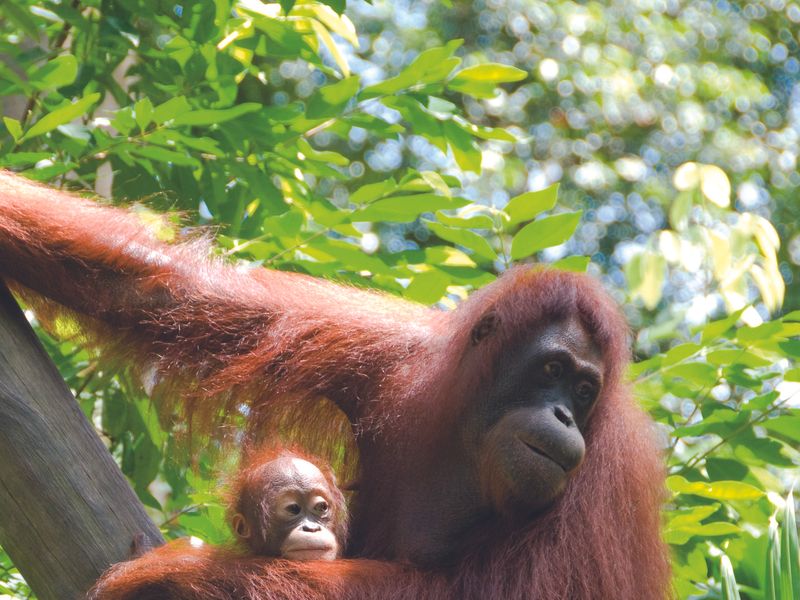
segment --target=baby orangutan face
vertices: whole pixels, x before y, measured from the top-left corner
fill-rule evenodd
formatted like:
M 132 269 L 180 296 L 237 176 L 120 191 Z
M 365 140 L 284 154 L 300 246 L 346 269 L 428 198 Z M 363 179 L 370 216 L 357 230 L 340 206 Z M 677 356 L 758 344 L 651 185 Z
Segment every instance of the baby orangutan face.
M 346 529 L 346 512 L 342 495 L 330 477 L 326 477 L 314 464 L 298 457 L 286 455 L 249 468 L 243 479 L 231 524 L 236 537 L 254 555 L 278 557 L 293 560 L 332 560 L 339 556 Z

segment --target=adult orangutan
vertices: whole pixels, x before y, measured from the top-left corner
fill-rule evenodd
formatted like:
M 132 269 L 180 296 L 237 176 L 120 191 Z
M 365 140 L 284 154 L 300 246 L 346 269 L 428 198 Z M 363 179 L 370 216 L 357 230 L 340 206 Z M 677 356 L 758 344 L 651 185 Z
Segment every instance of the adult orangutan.
M 345 560 L 301 563 L 279 568 L 267 559 L 219 562 L 189 559 L 180 554 L 150 562 L 144 557 L 113 573 L 99 585 L 97 598 L 137 598 L 137 591 L 167 581 L 174 598 L 201 598 L 197 590 L 210 581 L 219 597 L 262 598 L 662 598 L 668 595 L 669 561 L 659 534 L 663 469 L 648 419 L 634 406 L 622 377 L 628 357 L 626 325 L 611 299 L 589 277 L 543 269 L 515 268 L 450 312 L 433 310 L 395 298 L 290 273 L 236 267 L 211 257 L 206 243 L 196 238 L 170 244 L 160 242 L 135 214 L 54 191 L 7 174 L 0 174 L 0 272 L 31 302 L 44 322 L 64 312 L 82 323 L 89 343 L 137 369 L 161 404 L 176 396 L 197 433 L 219 423 L 219 414 L 241 419 L 241 405 L 249 406 L 247 425 L 252 432 L 288 431 L 319 441 L 313 452 L 342 446 L 353 433 L 330 423 L 338 413 L 351 425 L 358 448 L 358 481 Z

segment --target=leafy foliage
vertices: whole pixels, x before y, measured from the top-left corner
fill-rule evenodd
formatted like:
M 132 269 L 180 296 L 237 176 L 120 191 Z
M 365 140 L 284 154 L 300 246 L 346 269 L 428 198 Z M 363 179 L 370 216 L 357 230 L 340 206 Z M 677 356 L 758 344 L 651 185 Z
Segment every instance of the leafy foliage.
M 507 28 L 491 30 L 492 49 L 469 40 L 395 35 L 390 4 L 344 6 L 344 1 L 263 3 L 258 0 L 158 3 L 144 0 L 68 3 L 11 0 L 0 5 L 0 96 L 5 110 L 0 135 L 0 165 L 54 185 L 94 191 L 116 202 L 142 200 L 134 209 L 167 242 L 182 223 L 213 226 L 225 257 L 386 290 L 414 301 L 449 308 L 517 261 L 554 261 L 557 267 L 603 274 L 639 330 L 632 376 L 638 397 L 665 433 L 669 473 L 664 535 L 674 549 L 675 586 L 680 597 L 794 598 L 800 577 L 792 485 L 796 479 L 800 438 L 800 313 L 771 317 L 780 311 L 785 293 L 785 225 L 772 226 L 761 204 L 740 202 L 749 185 L 767 193 L 767 179 L 735 162 L 740 147 L 745 161 L 762 143 L 746 138 L 741 119 L 759 117 L 779 128 L 765 81 L 705 47 L 685 66 L 669 48 L 686 48 L 695 24 L 654 5 L 637 15 L 613 1 L 608 8 L 565 2 L 553 7 L 531 1 L 524 29 L 514 13 Z M 190 468 L 169 424 L 160 420 L 138 383 L 109 370 L 74 342 L 75 333 L 66 322 L 57 340 L 38 332 L 57 366 L 155 520 L 170 537 L 190 534 L 215 543 L 228 536 L 216 488 L 233 459 L 221 459 L 211 447 L 197 451 L 197 464 Z M 665 52 L 646 86 L 634 62 L 645 31 Z M 476 17 L 480 3 L 432 8 L 450 32 Z M 25 596 L 28 590 L 0 550 L 0 592 Z M 722 130 L 711 142 L 687 130 L 697 110 Z M 777 190 L 793 182 L 777 158 L 766 167 Z M 730 25 L 744 18 L 715 7 L 726 26 L 715 34 L 735 37 Z M 479 29 L 519 3 L 493 3 Z M 762 22 L 782 36 L 783 26 L 771 12 Z M 559 49 L 552 47 L 549 28 L 563 28 Z M 723 73 L 726 84 L 702 75 L 704 67 Z M 741 38 L 761 44 L 749 21 Z M 664 140 L 682 133 L 684 147 Z M 401 47 L 389 61 L 383 46 Z M 360 16 L 358 31 L 347 15 Z

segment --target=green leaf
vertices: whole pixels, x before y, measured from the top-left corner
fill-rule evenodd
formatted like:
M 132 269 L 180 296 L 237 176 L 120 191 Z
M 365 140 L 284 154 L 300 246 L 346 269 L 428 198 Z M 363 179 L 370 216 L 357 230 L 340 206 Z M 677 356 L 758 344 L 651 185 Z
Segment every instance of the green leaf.
M 442 47 L 431 48 L 422 52 L 405 68 L 396 76 L 385 81 L 365 88 L 362 92 L 362 97 L 366 99 L 383 95 L 390 95 L 415 85 L 443 81 L 460 63 L 460 59 L 451 56 L 462 43 L 462 40 L 452 40 Z
M 722 596 L 722 600 L 740 600 L 740 597 L 733 569 L 730 560 L 726 555 L 722 555 L 720 565 Z
M 290 11 L 291 11 L 295 4 L 295 0 L 280 0 L 280 5 L 284 13 L 284 14 L 288 15 Z
M 430 186 L 432 190 L 444 196 L 450 197 L 452 194 L 450 188 L 439 173 L 431 171 L 422 171 L 420 174 L 425 182 Z
M 408 298 L 429 305 L 434 303 L 441 299 L 446 292 L 447 287 L 450 283 L 449 277 L 437 269 L 420 273 L 414 276 L 411 282 L 404 291 L 403 295 Z
M 755 500 L 761 498 L 764 494 L 761 490 L 749 484 L 735 481 L 700 482 L 690 482 L 683 477 L 675 475 L 667 478 L 667 486 L 671 491 L 684 494 L 689 494 L 719 500 Z
M 800 340 L 786 340 L 778 343 L 780 349 L 793 358 L 797 359 L 800 358 Z
M 52 153 L 48 152 L 15 152 L 0 157 L 0 166 L 9 167 L 15 167 L 32 165 L 44 159 L 52 159 L 53 157 Z
M 348 158 L 336 152 L 330 151 L 322 151 L 316 150 L 305 138 L 301 138 L 296 141 L 297 147 L 306 159 L 339 166 L 347 166 L 350 162 Z
M 666 261 L 662 255 L 646 248 L 644 251 L 634 256 L 625 266 L 625 273 L 633 295 L 641 298 L 645 306 L 649 310 L 655 309 L 661 299 L 666 267 Z
M 743 342 L 750 342 L 768 339 L 780 334 L 784 325 L 779 321 L 772 321 L 753 327 L 746 326 L 740 328 L 737 332 L 737 339 Z
M 65 86 L 73 83 L 77 75 L 78 69 L 78 64 L 74 55 L 67 54 L 56 57 L 49 61 L 30 76 L 29 83 L 35 87 L 39 91 Z
M 446 84 L 452 90 L 479 98 L 491 98 L 496 95 L 497 85 L 501 83 L 519 81 L 528 76 L 526 72 L 515 67 L 496 63 L 487 63 L 466 68 L 460 71 Z
M 771 518 L 768 531 L 765 584 L 765 600 L 781 600 L 782 577 L 781 570 L 781 548 L 780 535 L 777 521 Z
M 564 213 L 543 218 L 528 224 L 519 231 L 512 240 L 511 253 L 511 258 L 517 260 L 527 257 L 543 249 L 561 244 L 568 240 L 573 234 L 580 220 L 583 211 Z
M 191 111 L 191 107 L 185 97 L 181 96 L 177 96 L 161 104 L 154 109 L 153 114 L 153 120 L 159 125 L 178 116 Z
M 631 378 L 637 378 L 643 374 L 659 368 L 663 359 L 660 355 L 656 355 L 642 361 L 631 364 L 628 370 Z
M 492 229 L 494 226 L 494 222 L 489 216 L 480 214 L 470 217 L 458 217 L 450 216 L 438 210 L 436 214 L 436 219 L 445 225 L 452 227 L 479 229 Z
M 670 527 L 666 528 L 664 533 L 665 541 L 674 545 L 683 545 L 693 536 L 703 537 L 724 536 L 741 534 L 741 529 L 737 525 L 727 522 L 715 522 L 706 524 L 695 524 L 678 527 Z
M 451 90 L 457 92 L 480 99 L 493 99 L 498 93 L 498 88 L 496 84 L 490 81 L 482 81 L 468 80 L 466 81 L 451 81 L 447 83 L 447 87 Z
M 462 81 L 487 81 L 495 83 L 502 83 L 519 81 L 527 77 L 527 72 L 512 66 L 496 63 L 488 63 L 465 68 L 456 74 L 450 83 Z
M 131 149 L 131 153 L 162 163 L 171 163 L 175 165 L 196 166 L 200 163 L 196 159 L 186 154 L 170 150 L 155 146 L 138 146 Z
M 134 104 L 134 118 L 141 131 L 144 131 L 151 122 L 152 122 L 154 114 L 154 109 L 152 103 L 149 98 L 145 97 Z
M 591 262 L 590 257 L 586 256 L 575 255 L 563 258 L 551 264 L 552 267 L 560 270 L 572 272 L 585 272 Z
M 347 104 L 358 92 L 360 81 L 357 76 L 352 76 L 337 82 L 320 88 L 314 92 L 307 102 L 306 113 L 307 118 L 312 119 L 323 119 L 333 117 L 339 115 Z
M 717 511 L 721 505 L 719 502 L 705 505 L 695 506 L 688 508 L 683 508 L 669 513 L 669 520 L 667 526 L 670 529 L 699 524 L 703 520 L 709 517 Z
M 323 4 L 330 6 L 336 13 L 341 15 L 345 11 L 346 5 L 346 0 L 321 0 Z
M 508 131 L 502 128 L 496 128 L 480 126 L 464 121 L 459 116 L 454 116 L 454 120 L 469 133 L 475 137 L 486 140 L 493 140 L 510 142 L 514 143 L 520 141 L 517 137 Z
M 455 244 L 458 244 L 472 250 L 477 255 L 489 261 L 493 261 L 498 257 L 490 245 L 486 238 L 468 229 L 458 228 L 451 228 L 439 223 L 426 221 L 428 228 L 440 238 Z
M 669 211 L 669 219 L 670 223 L 675 230 L 680 232 L 686 228 L 692 205 L 692 194 L 688 192 L 680 192 L 673 201 Z
M 101 93 L 92 93 L 73 103 L 61 107 L 45 115 L 36 122 L 25 134 L 19 141 L 24 141 L 51 131 L 61 125 L 86 114 L 90 107 L 94 105 L 101 97 Z
M 783 514 L 783 522 L 781 528 L 781 549 L 780 553 L 781 563 L 781 588 L 782 600 L 795 600 L 800 597 L 800 554 L 793 495 L 791 491 L 787 497 Z
M 717 365 L 741 364 L 750 368 L 756 368 L 770 366 L 771 362 L 747 350 L 727 349 L 722 349 L 708 353 L 707 358 L 709 363 Z
M 19 141 L 23 135 L 23 131 L 21 125 L 19 121 L 10 117 L 3 117 L 4 123 L 8 131 L 11 135 L 15 141 Z
M 444 135 L 443 124 L 441 120 L 414 98 L 407 96 L 386 97 L 381 101 L 385 106 L 397 110 L 409 124 L 415 133 L 424 137 L 443 152 L 447 152 L 447 140 Z
M 527 192 L 513 198 L 505 205 L 504 212 L 510 217 L 505 228 L 509 229 L 522 222 L 531 220 L 541 213 L 553 209 L 556 203 L 559 184 L 557 183 L 542 190 Z
M 49 181 L 74 169 L 78 166 L 77 163 L 70 161 L 66 161 L 44 167 L 29 169 L 22 172 L 28 178 L 44 182 Z
M 463 170 L 479 173 L 481 168 L 481 152 L 471 135 L 452 120 L 448 120 L 442 124 L 444 135 L 448 142 L 458 166 Z
M 701 345 L 693 343 L 685 343 L 674 347 L 667 351 L 663 359 L 663 366 L 667 367 L 682 361 L 698 352 L 702 347 Z
M 397 184 L 393 178 L 389 178 L 385 180 L 371 184 L 364 185 L 350 195 L 349 202 L 356 204 L 366 204 L 386 196 L 391 193 L 397 188 Z
M 751 410 L 767 410 L 774 402 L 779 397 L 779 393 L 776 391 L 771 391 L 764 394 L 754 397 L 747 401 L 747 408 Z
M 735 411 L 723 405 L 699 422 L 693 424 L 675 428 L 672 432 L 673 437 L 680 437 L 706 435 L 713 433 L 723 437 L 730 434 L 739 427 L 745 425 L 749 419 L 750 415 L 750 411 Z M 711 384 L 704 384 L 707 386 Z
M 789 369 L 783 373 L 783 377 L 785 381 L 800 382 L 800 368 Z
M 173 123 L 174 126 L 187 125 L 209 125 L 221 123 L 237 118 L 243 115 L 258 111 L 262 106 L 260 103 L 250 102 L 241 104 L 225 109 L 210 109 L 196 110 L 180 114 L 175 117 Z
M 410 222 L 416 219 L 422 212 L 433 212 L 440 209 L 457 208 L 469 204 L 468 200 L 461 198 L 449 198 L 433 194 L 415 194 L 417 195 L 399 196 L 391 197 L 376 201 L 363 208 L 353 212 L 350 219 L 352 222 L 367 221 L 379 221 L 383 220 L 397 222 Z
M 702 333 L 701 342 L 706 343 L 729 332 L 736 324 L 744 309 L 740 309 L 725 318 L 709 323 L 702 328 Z

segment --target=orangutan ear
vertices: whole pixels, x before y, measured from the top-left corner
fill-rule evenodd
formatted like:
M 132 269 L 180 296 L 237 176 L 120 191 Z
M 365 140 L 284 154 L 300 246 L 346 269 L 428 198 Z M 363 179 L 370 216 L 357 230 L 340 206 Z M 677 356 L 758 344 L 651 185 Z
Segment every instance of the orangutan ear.
M 242 539 L 248 539 L 251 535 L 251 531 L 246 519 L 241 513 L 237 513 L 232 517 L 231 526 L 236 537 Z
M 483 315 L 477 323 L 473 327 L 471 331 L 471 341 L 473 345 L 478 345 L 481 341 L 489 336 L 496 331 L 500 323 L 500 317 L 493 311 L 489 311 Z

